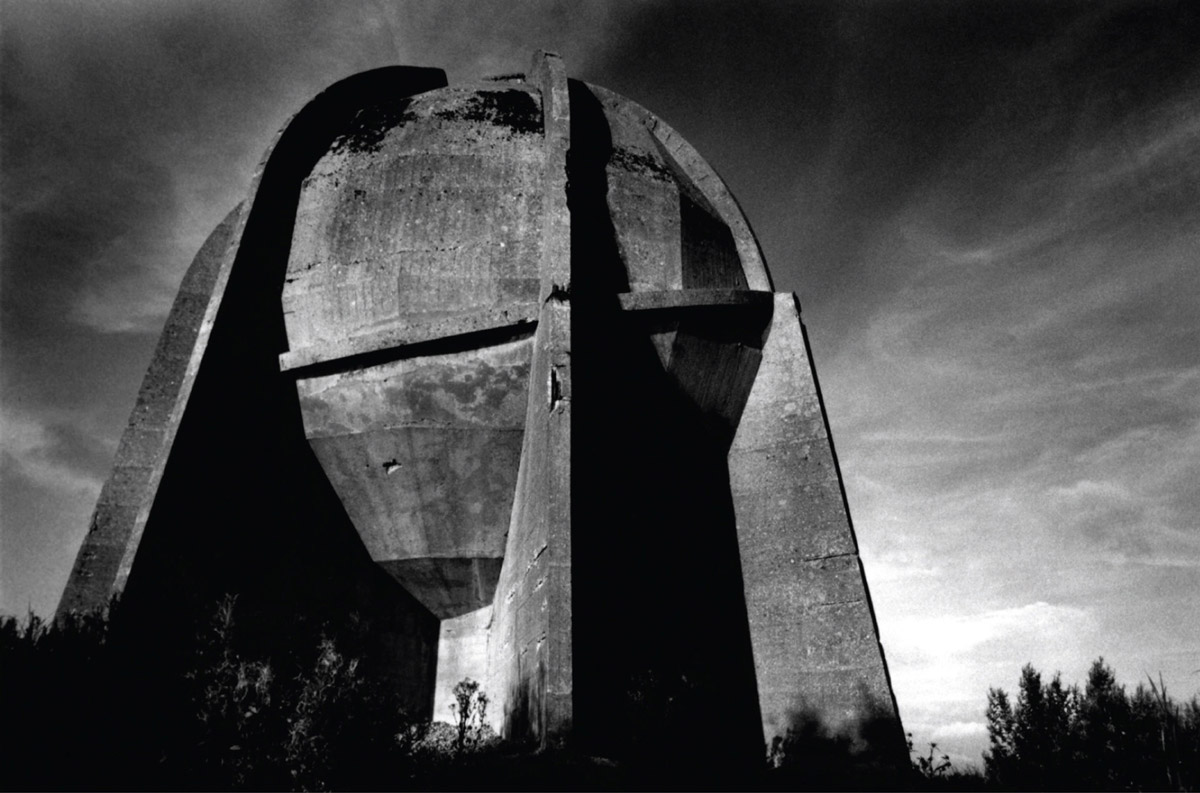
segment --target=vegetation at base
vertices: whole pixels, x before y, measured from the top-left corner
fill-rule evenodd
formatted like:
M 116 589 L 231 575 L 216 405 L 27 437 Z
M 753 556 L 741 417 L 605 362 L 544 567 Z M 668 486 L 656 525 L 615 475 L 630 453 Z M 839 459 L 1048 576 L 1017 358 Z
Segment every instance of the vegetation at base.
M 911 733 L 907 733 L 907 746 L 911 756 L 912 770 L 914 779 L 913 788 L 919 790 L 956 791 L 975 791 L 988 789 L 987 779 L 979 769 L 972 767 L 956 769 L 947 754 L 937 755 L 938 744 L 929 742 L 927 752 L 920 752 L 914 746 Z
M 164 655 L 147 659 L 147 646 L 122 634 L 121 603 L 93 615 L 68 617 L 49 624 L 35 616 L 0 619 L 0 707 L 8 724 L 19 726 L 0 747 L 0 786 L 9 789 L 325 790 L 360 789 L 784 789 L 827 786 L 837 776 L 814 775 L 801 758 L 814 756 L 807 745 L 818 729 L 798 730 L 776 745 L 770 762 L 722 775 L 680 760 L 669 747 L 689 741 L 661 742 L 657 758 L 645 753 L 625 762 L 582 754 L 567 746 L 536 751 L 501 741 L 486 723 L 489 702 L 478 682 L 465 679 L 454 688 L 453 724 L 414 719 L 404 712 L 392 691 L 394 682 L 373 673 L 359 653 L 353 624 L 337 633 L 296 628 L 294 645 L 272 655 L 239 634 L 241 610 L 236 598 L 226 597 L 192 630 L 195 638 L 180 668 L 156 669 Z M 860 747 L 823 735 L 824 747 L 839 746 L 843 755 L 824 755 L 825 767 L 836 775 L 838 758 L 851 760 Z M 669 700 L 676 690 L 647 683 L 640 693 L 647 701 Z M 893 787 L 894 771 L 876 786 Z M 838 787 L 862 787 L 842 779 Z
M 477 748 L 491 737 L 486 720 L 488 701 L 487 694 L 480 690 L 479 682 L 466 678 L 456 684 L 452 692 L 456 700 L 449 706 L 456 719 L 454 750 L 460 754 L 470 748 Z
M 454 724 L 413 719 L 404 711 L 385 678 L 375 675 L 358 651 L 353 624 L 337 633 L 301 631 L 289 653 L 267 657 L 239 642 L 237 599 L 226 597 L 200 626 L 186 668 L 148 680 L 148 665 L 136 663 L 137 645 L 123 646 L 113 627 L 120 603 L 93 615 L 72 615 L 49 624 L 35 616 L 0 619 L 0 710 L 10 728 L 0 755 L 0 786 L 9 789 L 111 789 L 328 790 L 351 789 L 830 789 L 1011 790 L 1016 789 L 1195 790 L 1200 763 L 1200 701 L 1175 702 L 1159 679 L 1126 691 L 1101 659 L 1093 665 L 1084 688 L 1064 685 L 1057 674 L 1047 683 L 1030 665 L 1023 668 L 1015 702 L 1001 689 L 989 691 L 987 716 L 991 746 L 984 771 L 955 768 L 935 744 L 917 752 L 909 738 L 910 769 L 871 749 L 894 741 L 886 714 L 864 721 L 855 735 L 830 734 L 817 719 L 798 714 L 788 732 L 773 742 L 762 766 L 722 777 L 694 772 L 667 752 L 624 764 L 559 748 L 537 752 L 502 742 L 486 724 L 488 701 L 478 682 L 463 679 L 454 689 Z
M 0 620 L 0 707 L 7 733 L 0 745 L 0 784 L 9 789 L 86 788 L 88 775 L 83 768 L 98 768 L 117 762 L 108 752 L 118 746 L 103 726 L 102 713 L 118 704 L 103 683 L 110 678 L 111 654 L 108 642 L 109 609 L 86 615 L 72 615 L 49 624 L 31 612 L 23 621 L 9 616 Z M 121 721 L 120 710 L 114 721 Z
M 391 766 L 405 755 L 390 733 L 408 725 L 392 704 L 388 691 L 362 676 L 357 660 L 345 658 L 330 639 L 323 640 L 291 671 L 278 672 L 272 662 L 244 657 L 234 643 L 234 599 L 222 601 L 211 623 L 200 630 L 192 667 L 170 677 L 172 685 L 150 677 L 134 657 L 137 650 L 114 640 L 114 615 L 121 611 L 118 602 L 101 612 L 84 616 L 72 615 L 49 624 L 32 614 L 23 622 L 9 616 L 0 621 L 0 705 L 10 729 L 2 751 L 0 784 L 9 789 L 99 789 L 164 787 L 174 789 L 323 789 L 358 786 L 358 771 Z
M 194 749 L 180 752 L 173 760 L 184 778 L 211 789 L 296 789 L 300 790 L 357 789 L 372 783 L 382 771 L 403 771 L 413 744 L 420 738 L 387 687 L 363 675 L 358 659 L 344 657 L 330 637 L 323 636 L 305 664 L 293 675 L 278 674 L 267 660 L 244 658 L 234 646 L 234 598 L 225 598 L 201 640 L 194 667 L 185 674 L 192 713 L 191 739 L 183 745 Z
M 998 789 L 1083 790 L 1196 790 L 1200 785 L 1200 698 L 1180 703 L 1170 697 L 1161 679 L 1156 683 L 1151 677 L 1130 692 L 1116 682 L 1115 673 L 1101 658 L 1092 663 L 1084 689 L 1064 685 L 1057 673 L 1048 682 L 1029 664 L 1022 669 L 1015 704 L 1003 689 L 989 690 L 987 713 L 990 749 L 984 756 L 988 782 Z
M 984 754 L 984 769 L 958 769 L 931 743 L 927 752 L 916 750 L 909 735 L 909 747 L 917 788 L 933 790 L 1083 790 L 1106 791 L 1145 790 L 1195 791 L 1200 785 L 1200 697 L 1182 703 L 1170 697 L 1162 681 L 1149 678 L 1131 691 L 1117 684 L 1114 670 L 1100 658 L 1091 665 L 1084 688 L 1065 685 L 1057 672 L 1048 682 L 1031 664 L 1022 667 L 1015 702 L 1003 688 L 988 691 L 986 714 L 990 747 Z
M 785 733 L 774 738 L 767 750 L 768 778 L 773 789 L 794 790 L 848 790 L 910 789 L 920 781 L 914 774 L 908 775 L 897 723 L 887 708 L 876 704 L 853 730 L 830 730 L 814 712 L 802 711 L 790 714 L 790 723 Z

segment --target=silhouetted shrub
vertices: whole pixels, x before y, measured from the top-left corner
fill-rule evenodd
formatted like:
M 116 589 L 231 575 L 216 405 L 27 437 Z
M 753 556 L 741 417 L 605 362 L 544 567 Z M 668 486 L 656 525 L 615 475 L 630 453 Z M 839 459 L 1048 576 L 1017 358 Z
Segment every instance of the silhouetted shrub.
M 1022 669 L 1016 705 L 1012 704 L 1007 693 L 1001 689 L 989 690 L 987 715 L 990 745 L 985 761 L 988 783 L 1003 789 L 1092 790 L 1128 790 L 1151 789 L 1194 790 L 1200 782 L 1200 701 L 1195 697 L 1184 703 L 1174 702 L 1161 683 L 1139 684 L 1131 694 L 1116 683 L 1115 675 L 1102 658 L 1093 663 L 1083 692 L 1076 686 L 1065 687 L 1057 673 L 1048 684 L 1030 664 Z
M 311 790 L 421 787 L 418 780 L 435 777 L 455 751 L 427 739 L 434 730 L 405 716 L 391 681 L 372 679 L 358 660 L 343 653 L 334 639 L 325 636 L 309 647 L 310 633 L 302 631 L 296 645 L 274 660 L 256 656 L 238 646 L 236 598 L 226 597 L 197 635 L 187 668 L 146 674 L 158 657 L 147 657 L 145 643 L 115 640 L 116 607 L 90 614 L 65 616 L 49 624 L 33 614 L 24 619 L 0 618 L 0 709 L 9 728 L 0 757 L 0 784 L 9 789 L 282 789 Z M 483 748 L 495 736 L 478 727 L 469 736 L 471 748 Z
M 912 761 L 912 771 L 914 775 L 911 784 L 915 790 L 982 790 L 986 788 L 986 778 L 979 770 L 972 768 L 955 768 L 947 754 L 937 755 L 937 744 L 930 741 L 927 755 L 917 751 L 913 745 L 912 734 L 908 733 L 907 745 Z
M 239 641 L 237 600 L 226 597 L 197 632 L 185 666 L 155 671 L 154 636 L 121 636 L 121 604 L 87 615 L 69 615 L 49 623 L 35 616 L 0 618 L 0 710 L 10 728 L 0 750 L 3 787 L 13 789 L 520 789 L 657 788 L 1010 790 L 1015 789 L 1194 790 L 1200 780 L 1200 699 L 1178 702 L 1153 678 L 1128 692 L 1101 658 L 1092 665 L 1084 688 L 1065 685 L 1057 674 L 1048 681 L 1030 665 L 1023 667 L 1015 699 L 999 688 L 988 691 L 986 775 L 954 768 L 933 744 L 909 761 L 892 751 L 899 727 L 887 709 L 871 711 L 859 722 L 834 731 L 811 713 L 796 712 L 786 733 L 773 741 L 764 764 L 721 774 L 691 761 L 681 747 L 706 747 L 703 699 L 692 696 L 694 684 L 669 685 L 654 676 L 638 681 L 631 696 L 634 753 L 618 761 L 588 756 L 569 746 L 530 754 L 529 747 L 505 745 L 485 724 L 487 700 L 478 683 L 464 679 L 455 689 L 455 725 L 412 720 L 401 708 L 393 680 L 375 676 L 355 651 L 368 627 L 350 618 L 338 635 L 322 635 L 315 624 L 297 632 L 295 641 L 269 657 Z
M 370 787 L 395 787 L 412 774 L 414 734 L 420 730 L 405 714 L 391 688 L 364 675 L 359 660 L 345 656 L 330 637 L 321 638 L 303 666 L 293 675 L 279 675 L 265 659 L 244 657 L 234 646 L 235 599 L 225 598 L 199 644 L 195 667 L 185 675 L 191 686 L 192 742 L 176 749 L 179 755 L 172 759 L 183 777 L 203 787 L 222 789 L 280 789 L 321 790 Z
M 115 600 L 109 607 L 87 615 L 73 614 L 48 623 L 32 613 L 22 620 L 8 615 L 0 619 L 0 710 L 6 726 L 6 737 L 0 744 L 0 784 L 9 789 L 79 788 L 95 786 L 96 778 L 106 778 L 108 769 L 118 760 L 121 747 L 115 737 L 128 731 L 116 692 L 119 673 L 108 645 L 110 615 L 116 608 Z
M 486 723 L 487 706 L 489 701 L 485 692 L 481 691 L 479 683 L 466 677 L 454 686 L 453 693 L 455 700 L 450 706 L 456 720 L 455 727 L 455 751 L 460 754 L 469 747 L 473 749 L 477 748 L 490 737 L 494 735 Z
M 771 786 L 784 789 L 861 790 L 910 789 L 919 783 L 904 754 L 903 734 L 890 710 L 868 700 L 865 715 L 857 721 L 834 730 L 812 711 L 801 711 L 791 714 L 790 725 L 784 735 L 775 737 L 768 749 L 767 761 Z

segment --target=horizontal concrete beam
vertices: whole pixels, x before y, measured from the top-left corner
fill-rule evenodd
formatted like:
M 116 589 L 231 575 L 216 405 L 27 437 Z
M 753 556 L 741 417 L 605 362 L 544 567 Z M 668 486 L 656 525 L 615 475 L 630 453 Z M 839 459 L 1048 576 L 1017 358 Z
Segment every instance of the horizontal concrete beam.
M 619 295 L 622 311 L 638 311 L 717 306 L 772 306 L 774 293 L 763 291 L 732 289 L 686 289 L 678 290 L 644 291 L 623 293 Z
M 289 371 L 330 364 L 351 358 L 388 352 L 436 341 L 445 341 L 487 332 L 514 329 L 532 332 L 533 324 L 537 321 L 539 306 L 535 303 L 522 303 L 500 308 L 491 307 L 483 311 L 468 312 L 435 319 L 422 319 L 390 327 L 380 332 L 348 338 L 334 342 L 307 347 L 281 354 L 279 358 L 280 371 Z M 414 355 L 422 352 L 413 350 Z
M 536 322 L 538 311 L 537 303 L 521 303 L 499 309 L 494 308 L 433 319 L 415 320 L 374 333 L 286 352 L 279 356 L 280 371 L 291 371 L 331 364 L 360 356 L 395 351 L 435 341 L 447 341 L 480 333 L 518 327 Z M 628 312 L 654 311 L 721 306 L 769 306 L 772 302 L 772 293 L 760 291 L 731 289 L 693 289 L 632 292 L 618 295 L 622 310 Z M 424 354 L 422 350 L 411 354 Z

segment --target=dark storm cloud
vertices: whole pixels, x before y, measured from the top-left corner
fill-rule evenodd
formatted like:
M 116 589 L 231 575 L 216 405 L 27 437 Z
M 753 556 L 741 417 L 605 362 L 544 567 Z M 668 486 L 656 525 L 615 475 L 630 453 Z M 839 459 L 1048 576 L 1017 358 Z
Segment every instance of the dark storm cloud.
M 964 238 L 979 230 L 971 224 L 1018 223 L 1020 214 L 1036 216 L 1061 197 L 1031 189 L 1018 196 L 1015 188 L 1064 157 L 1081 156 L 1100 143 L 1119 149 L 1143 112 L 1192 87 L 1200 42 L 1195 13 L 1182 4 L 982 3 L 750 3 L 652 3 L 633 16 L 602 67 L 616 87 L 638 84 L 644 101 L 691 139 L 722 173 L 738 175 L 732 186 L 755 224 L 779 287 L 798 290 L 824 344 L 835 345 L 846 327 L 839 317 L 848 302 L 873 301 L 907 278 L 907 263 L 870 255 L 876 229 L 935 183 L 940 198 L 955 212 Z M 1179 203 L 1181 174 L 1127 211 L 1147 211 L 1156 200 Z M 1008 218 L 996 218 L 996 200 L 1021 207 Z
M 73 321 L 104 331 L 156 330 L 169 304 L 173 289 L 198 243 L 244 189 L 245 175 L 276 125 L 324 82 L 330 43 L 344 20 L 313 5 L 253 3 L 92 5 L 52 3 L 15 5 L 4 36 L 5 210 L 6 332 L 47 322 Z M 388 35 L 360 40 L 346 50 L 345 73 L 392 48 Z M 314 49 L 324 21 L 335 34 Z
M 611 68 L 633 81 L 646 74 L 660 83 L 663 95 L 652 97 L 658 112 L 695 140 L 719 169 L 753 174 L 753 178 L 733 186 L 752 217 L 788 218 L 789 223 L 759 222 L 760 226 L 789 229 L 785 239 L 763 239 L 778 277 L 794 285 L 803 280 L 807 292 L 835 291 L 850 277 L 844 266 L 857 264 L 855 230 L 896 208 L 985 110 L 994 88 L 997 41 L 980 34 L 988 15 L 935 4 L 760 3 L 650 5 L 610 57 Z M 1014 47 L 1046 30 L 1045 19 L 1016 20 L 1002 19 Z M 782 193 L 789 201 L 771 211 L 770 204 Z M 690 93 L 673 90 L 677 85 L 692 85 Z

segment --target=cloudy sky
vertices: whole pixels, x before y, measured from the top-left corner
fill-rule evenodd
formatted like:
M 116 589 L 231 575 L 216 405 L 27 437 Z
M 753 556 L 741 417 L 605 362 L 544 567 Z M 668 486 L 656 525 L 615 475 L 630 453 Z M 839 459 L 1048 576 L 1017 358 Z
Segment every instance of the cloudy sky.
M 452 81 L 522 70 L 538 46 L 562 53 L 573 75 L 611 88 L 648 106 L 687 137 L 729 182 L 760 238 L 777 286 L 800 295 L 902 716 L 919 741 L 937 740 L 959 759 L 978 759 L 987 686 L 1013 688 L 1023 662 L 1081 681 L 1090 660 L 1102 654 L 1128 683 L 1162 671 L 1170 691 L 1187 696 L 1200 689 L 1200 231 L 1200 18 L 1193 3 L 1167 2 L 637 2 L 612 3 L 4 0 L 0 172 L 3 212 L 0 296 L 0 610 L 50 614 L 58 600 L 177 284 L 202 239 L 243 195 L 264 146 L 289 115 L 328 83 L 391 62 L 443 67 Z

